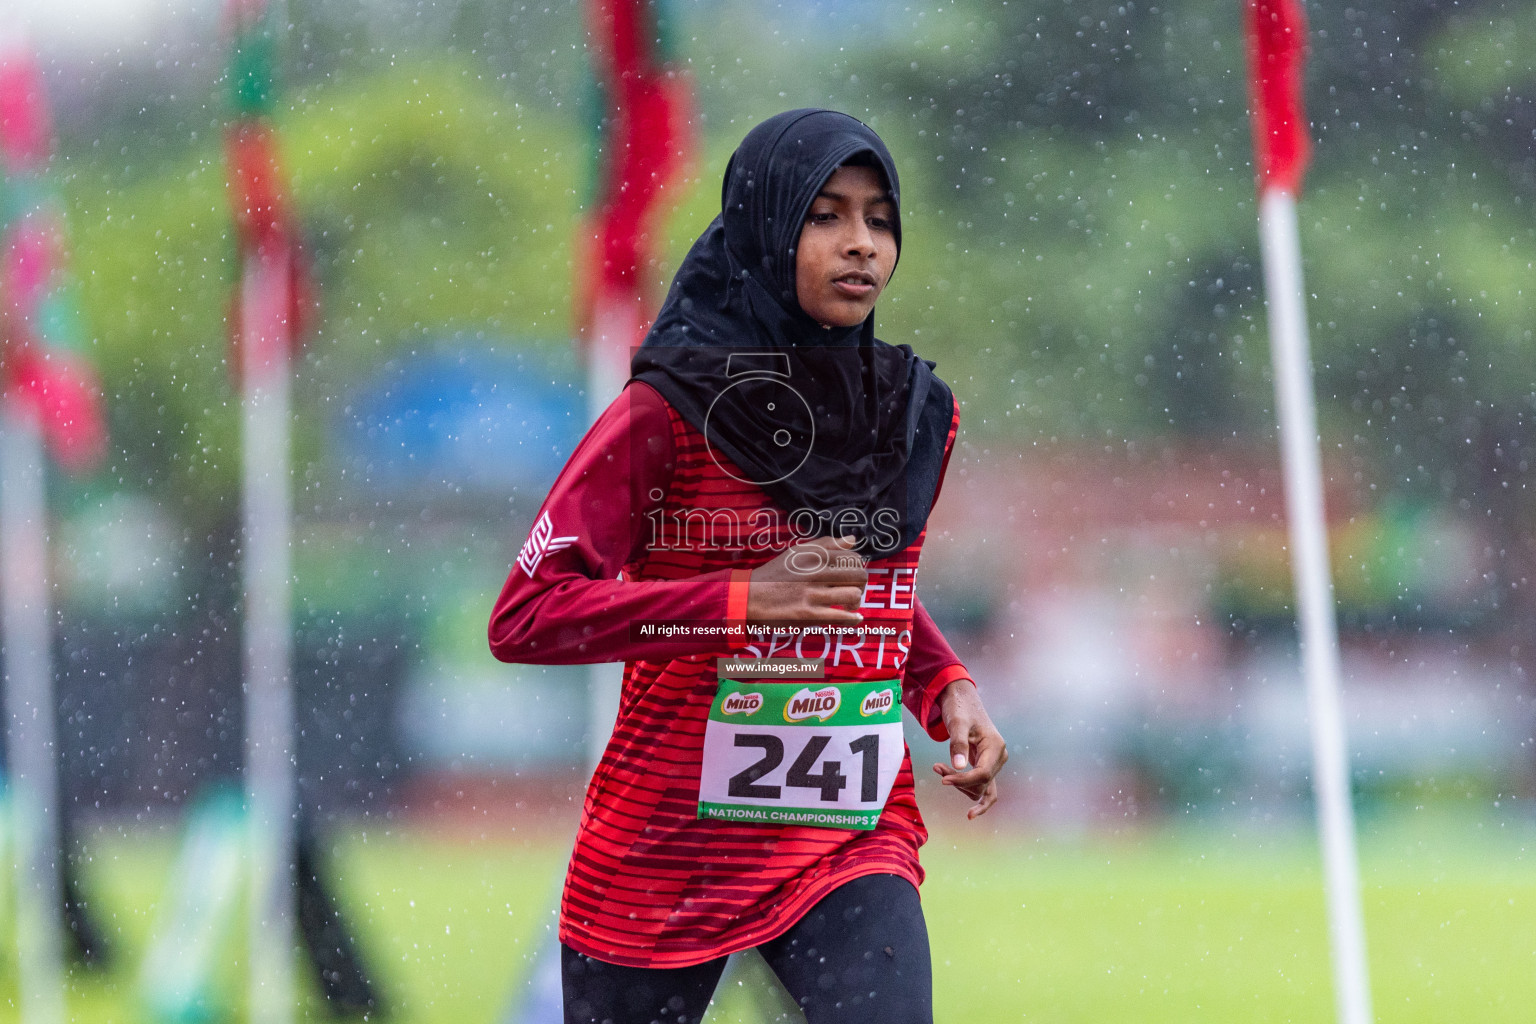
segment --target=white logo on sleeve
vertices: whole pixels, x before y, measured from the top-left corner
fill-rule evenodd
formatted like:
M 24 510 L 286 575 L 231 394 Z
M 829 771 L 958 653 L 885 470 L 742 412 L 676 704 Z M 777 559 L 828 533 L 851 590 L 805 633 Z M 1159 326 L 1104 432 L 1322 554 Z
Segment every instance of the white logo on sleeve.
M 547 555 L 563 550 L 579 539 L 576 535 L 556 537 L 549 513 L 545 511 L 535 523 L 527 540 L 517 556 L 517 563 L 531 578 L 542 559 Z

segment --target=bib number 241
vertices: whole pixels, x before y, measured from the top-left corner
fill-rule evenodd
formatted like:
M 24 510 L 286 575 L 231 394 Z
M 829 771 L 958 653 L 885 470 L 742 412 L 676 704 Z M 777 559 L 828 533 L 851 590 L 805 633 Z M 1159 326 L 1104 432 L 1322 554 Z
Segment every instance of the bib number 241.
M 825 760 L 819 773 L 810 772 L 832 740 L 824 734 L 811 734 L 784 778 L 788 787 L 818 790 L 822 802 L 834 802 L 848 783 L 840 761 Z M 733 739 L 736 747 L 762 747 L 764 757 L 728 779 L 729 796 L 779 799 L 782 787 L 775 785 L 758 785 L 757 781 L 778 767 L 785 758 L 784 742 L 777 735 L 740 733 Z M 874 801 L 878 792 L 879 734 L 867 733 L 847 742 L 848 750 L 860 756 L 860 801 Z
M 850 829 L 873 829 L 886 800 L 905 753 L 900 721 L 899 685 L 896 681 L 799 684 L 722 680 L 706 730 L 698 816 L 777 824 L 797 824 Z

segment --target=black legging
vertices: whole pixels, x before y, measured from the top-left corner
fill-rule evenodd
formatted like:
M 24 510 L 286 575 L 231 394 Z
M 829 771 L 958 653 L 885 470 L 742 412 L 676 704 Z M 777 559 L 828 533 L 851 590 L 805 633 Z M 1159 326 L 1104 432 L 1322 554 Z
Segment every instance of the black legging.
M 757 948 L 811 1024 L 839 1024 L 878 1021 L 882 1024 L 932 1024 L 931 962 L 926 928 L 917 892 L 910 882 L 896 875 L 864 876 L 843 885 L 819 902 L 783 935 Z M 726 963 L 725 957 L 687 968 L 637 968 L 612 965 L 586 956 L 561 945 L 565 1024 L 699 1024 Z

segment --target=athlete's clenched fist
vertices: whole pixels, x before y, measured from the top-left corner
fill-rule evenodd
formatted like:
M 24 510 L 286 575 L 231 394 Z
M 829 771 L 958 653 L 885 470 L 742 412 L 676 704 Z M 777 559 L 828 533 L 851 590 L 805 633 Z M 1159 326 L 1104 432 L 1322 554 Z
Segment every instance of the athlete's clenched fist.
M 864 558 L 851 549 L 859 542 L 853 537 L 820 538 L 793 545 L 772 560 L 753 570 L 750 577 L 746 617 L 751 623 L 795 623 L 841 625 L 856 625 L 864 621 L 857 609 L 862 600 L 868 577 Z

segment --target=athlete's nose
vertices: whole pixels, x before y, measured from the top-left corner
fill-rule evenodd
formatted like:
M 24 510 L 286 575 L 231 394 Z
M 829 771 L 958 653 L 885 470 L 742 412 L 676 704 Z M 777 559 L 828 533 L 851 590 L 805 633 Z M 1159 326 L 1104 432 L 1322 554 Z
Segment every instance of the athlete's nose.
M 875 256 L 876 246 L 875 239 L 866 222 L 861 218 L 856 218 L 851 221 L 852 225 L 846 251 L 850 255 L 863 255 L 867 257 Z

